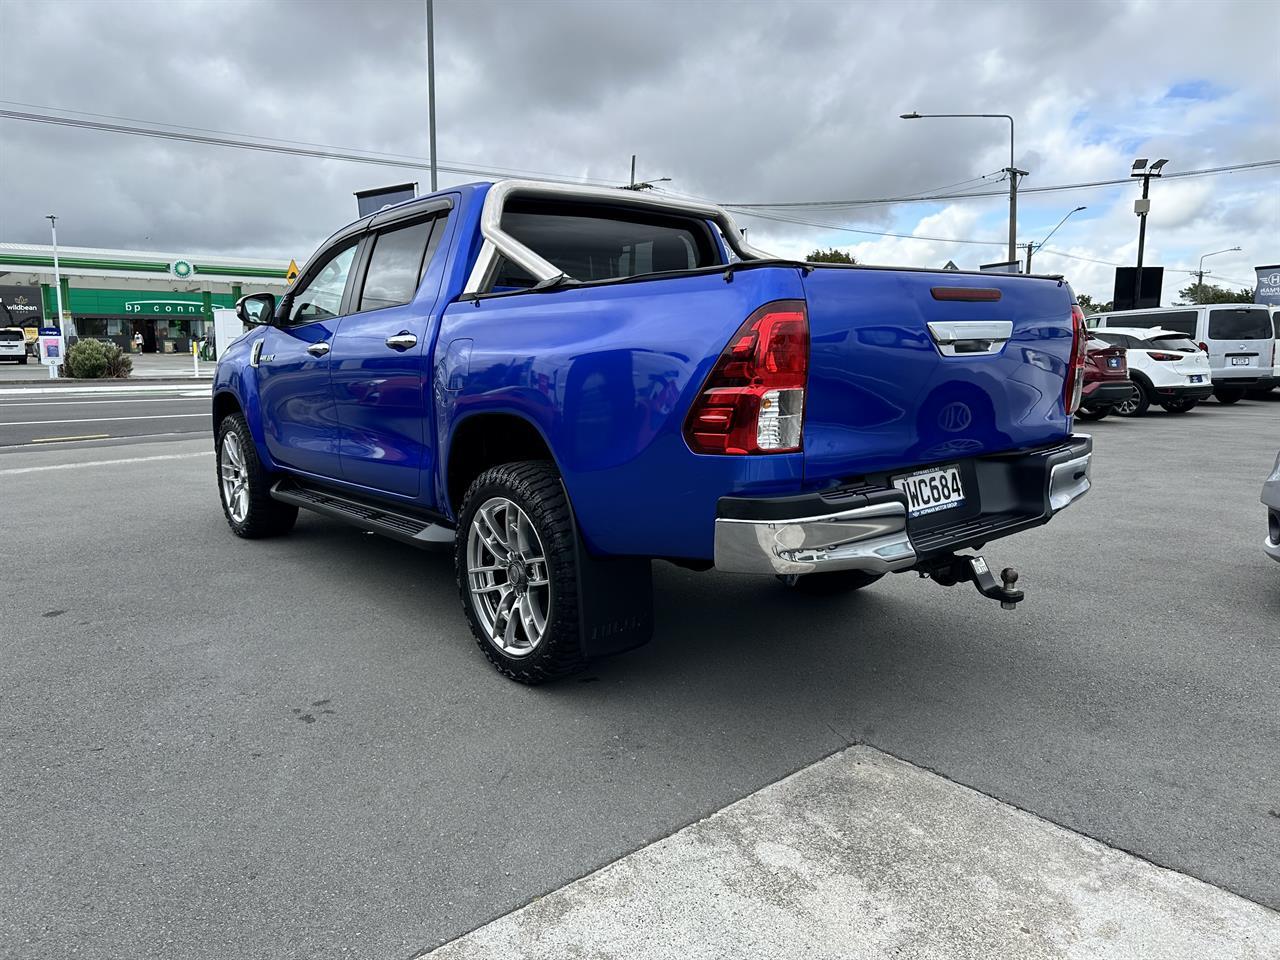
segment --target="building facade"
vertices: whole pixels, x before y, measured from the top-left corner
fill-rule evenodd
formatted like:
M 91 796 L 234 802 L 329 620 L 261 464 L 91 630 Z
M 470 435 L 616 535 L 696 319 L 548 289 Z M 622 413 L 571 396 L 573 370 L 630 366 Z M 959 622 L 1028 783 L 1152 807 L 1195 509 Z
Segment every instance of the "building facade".
M 114 342 L 131 351 L 140 333 L 143 352 L 188 352 L 192 341 L 212 333 L 214 307 L 231 307 L 244 292 L 271 292 L 279 296 L 286 290 L 288 262 L 63 246 L 58 247 L 64 317 L 61 327 L 68 337 L 91 337 Z M 0 326 L 57 326 L 57 295 L 51 246 L 0 243 Z

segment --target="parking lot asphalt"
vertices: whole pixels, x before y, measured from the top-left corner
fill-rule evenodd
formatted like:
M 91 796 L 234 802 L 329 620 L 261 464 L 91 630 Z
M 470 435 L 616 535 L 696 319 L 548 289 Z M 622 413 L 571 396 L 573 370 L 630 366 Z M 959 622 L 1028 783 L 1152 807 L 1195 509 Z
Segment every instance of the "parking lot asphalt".
M 449 561 L 305 514 L 290 538 L 249 544 L 230 536 L 216 501 L 209 440 L 0 451 L 0 482 L 24 507 L 0 515 L 9 575 L 0 596 L 0 861 L 0 956 L 409 956 L 442 943 L 713 812 L 853 742 L 864 742 L 1017 807 L 1276 909 L 1280 907 L 1280 566 L 1263 556 L 1259 489 L 1280 445 L 1280 403 L 1249 403 L 1083 425 L 1096 439 L 1095 491 L 1046 527 L 990 546 L 988 562 L 1018 567 L 1029 599 L 1010 614 L 965 586 L 945 589 L 904 574 L 855 595 L 823 601 L 791 595 L 772 582 L 656 566 L 656 639 L 571 681 L 530 690 L 501 679 L 473 646 L 460 612 Z

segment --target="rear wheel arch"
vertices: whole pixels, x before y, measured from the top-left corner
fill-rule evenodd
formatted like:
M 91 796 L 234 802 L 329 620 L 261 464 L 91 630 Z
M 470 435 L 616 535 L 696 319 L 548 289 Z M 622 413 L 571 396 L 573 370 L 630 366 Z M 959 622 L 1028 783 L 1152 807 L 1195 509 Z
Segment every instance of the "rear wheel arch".
M 517 414 L 505 413 L 476 413 L 459 422 L 451 434 L 445 471 L 445 492 L 447 505 L 453 517 L 458 517 L 466 493 L 473 481 L 487 469 L 506 463 L 521 461 L 547 461 L 559 472 L 559 466 L 543 433 L 533 422 Z
M 1130 379 L 1133 382 L 1146 394 L 1149 399 L 1154 396 L 1154 385 L 1148 376 L 1141 371 L 1130 369 L 1129 373 Z

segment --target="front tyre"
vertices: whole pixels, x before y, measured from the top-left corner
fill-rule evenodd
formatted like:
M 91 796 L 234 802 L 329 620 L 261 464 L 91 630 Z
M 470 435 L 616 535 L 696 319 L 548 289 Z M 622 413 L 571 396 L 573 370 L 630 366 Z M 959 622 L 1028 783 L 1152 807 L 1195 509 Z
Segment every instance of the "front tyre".
M 1220 404 L 1229 405 L 1237 402 L 1244 398 L 1245 390 L 1238 388 L 1217 388 L 1214 392 L 1214 396 Z
M 1162 404 L 1163 408 L 1169 413 L 1176 414 L 1180 414 L 1188 412 L 1197 405 L 1198 401 L 1193 399 L 1183 399 L 1181 400 L 1175 400 Z
M 801 575 L 779 575 L 778 579 L 785 587 L 798 593 L 813 596 L 830 596 L 864 588 L 880 580 L 885 574 L 874 574 L 859 570 L 845 570 Z
M 259 460 L 247 422 L 241 414 L 232 414 L 223 419 L 218 428 L 216 452 L 216 465 L 220 498 L 227 521 L 235 535 L 249 540 L 281 535 L 291 530 L 297 520 L 298 508 L 275 500 L 270 496 L 271 478 Z
M 460 597 L 470 627 L 480 649 L 501 674 L 524 684 L 537 684 L 573 673 L 586 665 L 579 640 L 576 535 L 568 502 L 556 469 L 544 460 L 508 463 L 486 470 L 470 485 L 461 507 L 455 546 L 455 570 Z

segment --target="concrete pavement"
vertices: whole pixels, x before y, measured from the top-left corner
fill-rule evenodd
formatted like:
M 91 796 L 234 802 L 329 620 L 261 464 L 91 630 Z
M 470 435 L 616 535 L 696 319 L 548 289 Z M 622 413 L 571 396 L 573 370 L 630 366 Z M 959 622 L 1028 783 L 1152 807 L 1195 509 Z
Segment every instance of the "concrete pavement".
M 958 960 L 1078 958 L 1082 960 L 1270 960 L 1280 955 L 1280 915 L 1225 891 L 1126 854 L 861 745 L 841 752 L 426 955 L 431 960 L 561 960 L 570 956 L 610 960 L 717 960 L 724 957 L 821 960 L 927 958 Z

